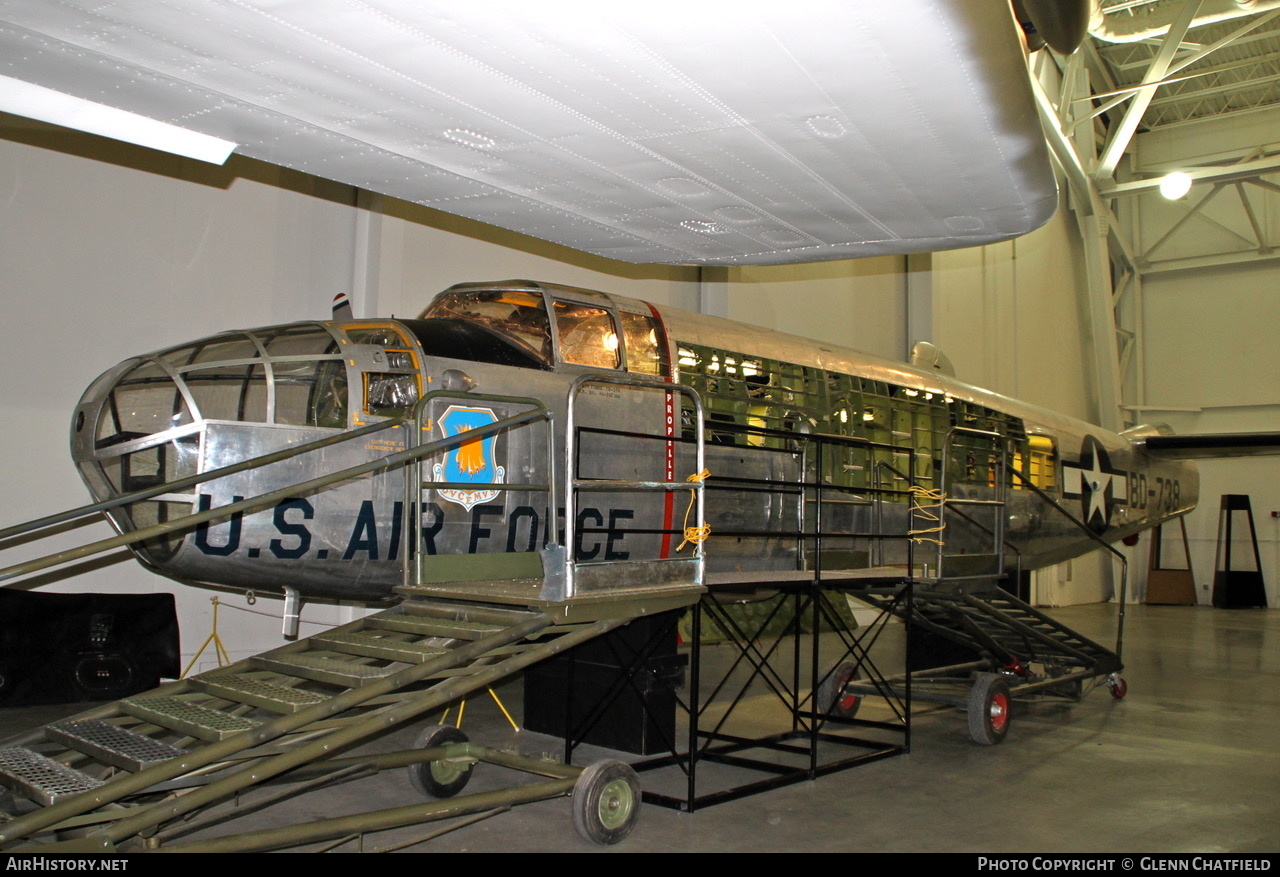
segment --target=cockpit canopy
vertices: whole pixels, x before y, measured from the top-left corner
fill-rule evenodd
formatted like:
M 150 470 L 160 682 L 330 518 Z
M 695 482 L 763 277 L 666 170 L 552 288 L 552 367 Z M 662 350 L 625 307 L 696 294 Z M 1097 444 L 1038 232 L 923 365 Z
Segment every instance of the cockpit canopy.
M 588 290 L 522 281 L 493 284 L 458 284 L 437 296 L 421 316 L 425 319 L 459 320 L 482 327 L 498 335 L 547 365 L 558 363 L 627 371 L 654 376 L 667 374 L 668 356 L 658 321 L 643 303 Z

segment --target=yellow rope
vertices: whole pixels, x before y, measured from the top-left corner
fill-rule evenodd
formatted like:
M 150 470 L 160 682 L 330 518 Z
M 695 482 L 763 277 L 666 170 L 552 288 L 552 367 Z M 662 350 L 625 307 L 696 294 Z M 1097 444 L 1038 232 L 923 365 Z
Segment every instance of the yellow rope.
M 944 545 L 943 540 L 934 537 L 929 534 L 940 534 L 945 528 L 940 515 L 934 514 L 932 510 L 941 509 L 946 498 L 945 492 L 938 490 L 934 490 L 913 485 L 909 490 L 913 502 L 917 503 L 915 510 L 921 517 L 939 523 L 936 527 L 909 530 L 908 535 L 911 541 L 918 543 L 926 542 L 938 545 Z M 929 501 L 925 504 L 920 504 L 921 499 Z
M 711 527 L 704 521 L 701 526 L 690 527 L 688 520 L 696 501 L 696 491 L 690 488 L 690 500 L 685 512 L 683 524 L 683 541 L 676 547 L 677 554 L 688 544 L 698 545 L 705 541 L 711 534 Z M 711 475 L 708 469 L 700 471 L 687 477 L 686 482 L 698 483 L 704 481 Z

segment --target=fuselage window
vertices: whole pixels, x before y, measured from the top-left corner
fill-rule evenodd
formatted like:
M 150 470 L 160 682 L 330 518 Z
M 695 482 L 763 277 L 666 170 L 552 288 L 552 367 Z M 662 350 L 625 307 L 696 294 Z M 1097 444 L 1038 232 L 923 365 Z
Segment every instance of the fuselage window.
M 1044 489 L 1051 489 L 1057 486 L 1056 471 L 1056 462 L 1057 458 L 1056 439 L 1051 436 L 1041 435 L 1032 435 L 1027 438 L 1025 455 L 1016 452 L 1013 459 L 1013 466 L 1020 472 L 1035 486 Z M 1022 479 L 1015 476 L 1014 487 L 1023 487 Z
M 661 336 L 657 320 L 649 316 L 625 312 L 620 312 L 619 316 L 621 321 L 624 335 L 627 366 L 627 371 L 656 376 L 665 376 L 669 371 L 666 347 Z
M 416 356 L 407 338 L 393 326 L 349 327 L 345 331 L 354 344 L 383 346 L 385 353 L 385 368 L 364 373 L 364 411 L 374 417 L 401 417 L 410 415 L 420 397 L 420 379 Z
M 600 308 L 571 302 L 558 301 L 553 304 L 561 359 L 566 362 L 600 368 L 618 369 L 620 365 L 618 334 L 609 311 Z

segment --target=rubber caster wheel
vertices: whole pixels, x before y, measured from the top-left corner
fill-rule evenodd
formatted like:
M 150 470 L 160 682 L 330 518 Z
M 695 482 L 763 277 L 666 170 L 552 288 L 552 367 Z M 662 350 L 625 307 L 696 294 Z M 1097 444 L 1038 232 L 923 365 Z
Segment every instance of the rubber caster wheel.
M 967 713 L 970 738 L 976 743 L 989 746 L 1000 743 L 1007 735 L 1011 712 L 1011 695 L 1008 683 L 1001 675 L 986 673 L 977 676 L 968 696 Z
M 1117 675 L 1113 675 L 1108 678 L 1106 683 L 1113 698 L 1118 700 L 1123 698 L 1127 695 L 1128 687 L 1125 679 Z
M 575 828 L 584 839 L 599 844 L 617 844 L 628 836 L 637 823 L 641 801 L 641 791 L 637 775 L 631 767 L 619 761 L 601 761 L 587 767 L 578 778 L 572 792 L 572 813 Z
M 837 667 L 820 683 L 815 693 L 815 706 L 820 715 L 844 718 L 853 718 L 858 711 L 862 700 L 861 696 L 845 693 L 845 686 L 859 678 L 856 666 L 853 662 L 844 662 Z
M 423 795 L 433 798 L 446 798 L 454 796 L 465 788 L 473 773 L 474 763 L 466 763 L 438 760 L 411 765 L 407 769 L 411 783 Z M 459 728 L 443 725 L 426 727 L 415 742 L 415 748 L 429 748 L 452 744 L 469 742 L 467 737 Z

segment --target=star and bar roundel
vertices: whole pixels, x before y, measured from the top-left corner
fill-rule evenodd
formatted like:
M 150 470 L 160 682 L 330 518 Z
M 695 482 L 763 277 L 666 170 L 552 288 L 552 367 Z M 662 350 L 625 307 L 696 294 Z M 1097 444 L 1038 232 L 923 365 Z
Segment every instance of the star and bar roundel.
M 1080 499 L 1082 519 L 1096 533 L 1101 533 L 1109 526 L 1116 506 L 1129 504 L 1127 472 L 1113 465 L 1105 448 L 1095 436 L 1086 436 L 1082 445 L 1079 461 L 1075 463 L 1064 461 L 1063 496 L 1068 499 Z

